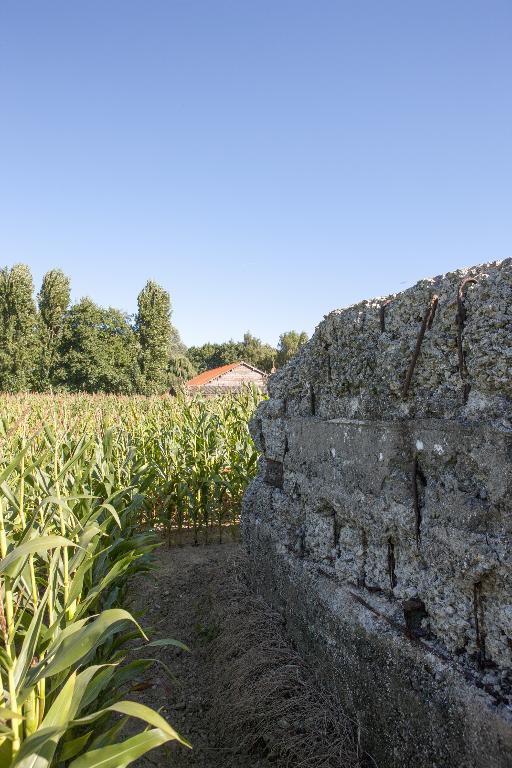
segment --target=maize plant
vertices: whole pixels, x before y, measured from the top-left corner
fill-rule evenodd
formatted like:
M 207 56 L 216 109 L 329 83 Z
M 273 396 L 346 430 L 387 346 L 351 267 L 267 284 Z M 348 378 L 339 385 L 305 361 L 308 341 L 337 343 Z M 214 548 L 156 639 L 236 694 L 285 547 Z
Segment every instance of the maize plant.
M 68 395 L 59 396 L 33 395 L 0 397 L 0 631 L 3 641 L 0 651 L 0 767 L 41 768 L 48 766 L 122 768 L 153 748 L 172 740 L 191 746 L 157 712 L 124 697 L 151 662 L 146 652 L 152 645 L 133 616 L 122 607 L 128 579 L 150 567 L 148 557 L 158 542 L 157 529 L 180 533 L 187 527 L 206 540 L 214 530 L 221 536 L 224 525 L 237 523 L 240 500 L 246 483 L 255 470 L 257 455 L 247 430 L 247 422 L 260 397 L 252 391 L 211 400 Z M 141 732 L 122 740 L 122 730 L 129 717 L 142 721 Z M 172 639 L 159 639 L 154 643 L 184 646 Z
M 154 440 L 144 440 L 144 456 L 156 477 L 152 487 L 157 496 L 147 521 L 166 529 L 169 534 L 174 533 L 179 541 L 185 529 L 192 531 L 195 543 L 201 538 L 206 543 L 213 534 L 220 540 L 227 525 L 233 530 L 239 521 L 240 503 L 248 482 L 256 472 L 258 455 L 249 434 L 247 424 L 261 398 L 257 390 L 249 389 L 239 394 L 208 399 L 178 400 L 179 413 L 166 430 L 160 432 Z

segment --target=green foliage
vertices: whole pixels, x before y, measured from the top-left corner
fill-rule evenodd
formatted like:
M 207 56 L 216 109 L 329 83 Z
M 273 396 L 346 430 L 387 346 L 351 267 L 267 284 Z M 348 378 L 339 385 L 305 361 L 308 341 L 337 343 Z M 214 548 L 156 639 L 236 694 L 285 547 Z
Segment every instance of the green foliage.
M 277 353 L 276 349 L 270 345 L 264 343 L 259 339 L 255 337 L 250 333 L 246 331 L 242 344 L 242 359 L 246 362 L 265 372 L 269 373 L 274 365 L 276 359 Z
M 30 270 L 25 264 L 0 269 L 0 392 L 61 390 L 126 394 L 138 393 L 151 394 L 180 389 L 182 383 L 195 374 L 196 370 L 178 333 L 171 323 L 170 294 L 150 280 L 138 296 L 139 309 L 134 327 L 131 317 L 113 308 L 105 309 L 94 304 L 90 298 L 84 298 L 70 308 L 70 285 L 68 277 L 60 270 L 54 269 L 45 274 L 38 296 L 38 312 L 33 301 L 33 285 Z
M 117 393 L 130 394 L 140 390 L 140 373 L 138 365 L 139 346 L 136 335 L 129 322 L 128 316 L 115 309 L 102 309 L 88 298 L 84 298 L 70 309 L 66 314 L 59 347 L 59 362 L 55 378 L 57 383 L 73 391 Z
M 169 364 L 171 353 L 172 329 L 170 296 L 163 288 L 153 281 L 148 281 L 138 297 L 138 311 L 135 324 L 140 346 L 140 363 L 144 394 L 160 394 L 168 390 L 170 382 L 169 369 Z
M 118 310 L 101 308 L 87 297 L 70 307 L 70 279 L 58 268 L 45 273 L 38 297 L 38 311 L 33 301 L 33 284 L 29 268 L 22 264 L 0 269 L 0 392 L 18 392 L 33 389 L 41 392 L 58 390 L 148 395 L 181 392 L 187 380 L 200 372 L 242 360 L 267 373 L 276 365 L 283 365 L 307 339 L 306 334 L 292 331 L 281 335 L 278 349 L 264 343 L 249 332 L 244 333 L 243 340 L 186 348 L 171 321 L 171 303 L 169 293 L 153 281 L 148 281 L 138 296 L 138 312 L 134 319 Z
M 189 347 L 188 355 L 199 372 L 242 360 L 267 373 L 271 371 L 277 356 L 277 350 L 270 345 L 264 343 L 249 332 L 245 332 L 243 341 L 237 342 L 233 340 L 219 344 L 207 343 L 199 347 Z
M 58 363 L 59 347 L 61 342 L 65 315 L 70 301 L 70 280 L 60 269 L 55 269 L 45 273 L 38 297 L 39 319 L 40 353 L 36 387 L 39 391 L 44 391 L 56 385 L 56 368 Z
M 197 374 L 197 370 L 189 356 L 187 348 L 183 343 L 177 330 L 174 326 L 171 326 L 171 341 L 170 356 L 168 364 L 169 383 L 171 392 L 176 392 L 183 388 L 184 383 Z
M 286 332 L 280 335 L 278 346 L 277 365 L 280 367 L 286 364 L 308 340 L 308 336 L 304 331 L 300 333 L 292 330 L 293 331 Z
M 21 263 L 10 268 L 6 267 L 0 270 L 0 390 L 14 392 L 30 389 L 34 383 L 38 344 L 36 325 L 36 311 L 33 299 L 33 283 L 29 268 Z
M 241 343 L 231 340 L 228 342 L 218 344 L 209 342 L 199 347 L 193 346 L 188 349 L 189 356 L 198 373 L 230 363 L 241 360 Z
M 0 403 L 0 627 L 4 647 L 0 652 L 0 766 L 15 768 L 122 768 L 150 750 L 172 740 L 190 746 L 160 714 L 126 697 L 137 688 L 138 678 L 152 662 L 146 657 L 152 646 L 172 645 L 187 650 L 181 642 L 166 637 L 150 642 L 134 617 L 122 607 L 129 580 L 149 567 L 148 557 L 158 541 L 153 529 L 167 529 L 169 537 L 191 527 L 195 536 L 221 535 L 227 524 L 237 522 L 244 485 L 256 471 L 257 455 L 246 425 L 261 396 L 252 388 L 238 394 L 208 399 L 191 399 L 70 395 L 30 395 L 2 396 Z M 122 740 L 122 730 L 128 718 L 138 719 L 145 730 Z M 215 627 L 205 627 L 203 637 L 214 636 Z
M 126 697 L 151 661 L 138 653 L 152 647 L 140 626 L 122 606 L 128 578 L 148 568 L 147 556 L 158 542 L 153 534 L 141 530 L 141 514 L 159 474 L 144 457 L 144 442 L 158 439 L 158 431 L 138 433 L 144 410 L 152 405 L 152 400 L 124 401 L 115 398 L 59 397 L 35 396 L 2 397 L 0 428 L 2 447 L 0 460 L 0 630 L 4 641 L 0 657 L 0 765 L 13 768 L 118 767 L 127 766 L 150 749 L 173 740 L 189 745 L 159 713 Z M 128 718 L 137 718 L 147 729 L 120 741 L 122 727 Z M 164 637 L 155 643 L 183 645 Z M 140 642 L 134 649 L 133 637 L 139 635 Z
M 139 420 L 140 438 L 137 442 L 142 448 L 144 461 L 152 470 L 151 490 L 145 512 L 145 519 L 151 527 L 166 528 L 169 536 L 173 534 L 180 538 L 184 528 L 192 529 L 196 542 L 201 532 L 206 540 L 215 531 L 220 539 L 225 525 L 238 523 L 241 501 L 246 485 L 257 469 L 257 452 L 249 434 L 247 424 L 262 396 L 257 389 L 246 387 L 241 392 L 210 398 L 182 398 L 177 400 L 167 418 L 162 418 L 160 408 L 148 413 L 146 419 Z M 151 439 L 150 435 L 157 435 L 156 439 Z
M 70 282 L 68 277 L 59 269 L 54 269 L 49 271 L 44 275 L 41 289 L 38 295 L 38 306 L 41 319 L 47 329 L 55 335 L 58 331 L 70 302 Z
M 187 381 L 196 375 L 197 370 L 192 362 L 186 353 L 187 352 L 182 353 L 176 352 L 171 358 L 169 366 L 169 371 L 171 382 L 171 390 L 175 393 L 180 390 L 181 386 Z

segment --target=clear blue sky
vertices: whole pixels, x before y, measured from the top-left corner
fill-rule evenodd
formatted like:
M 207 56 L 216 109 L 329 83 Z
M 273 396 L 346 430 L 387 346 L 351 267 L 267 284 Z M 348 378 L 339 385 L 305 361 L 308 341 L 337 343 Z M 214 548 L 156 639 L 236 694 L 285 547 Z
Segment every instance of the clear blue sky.
M 420 278 L 462 266 L 512 255 L 512 0 L 34 0 L 0 0 L 0 264 L 29 263 L 37 286 L 45 270 L 58 265 L 70 275 L 75 299 L 87 294 L 99 303 L 134 312 L 137 293 L 150 276 L 171 291 L 175 322 L 187 344 L 241 337 L 246 328 L 273 344 L 284 329 L 312 330 L 326 312 L 364 298 L 400 290 Z

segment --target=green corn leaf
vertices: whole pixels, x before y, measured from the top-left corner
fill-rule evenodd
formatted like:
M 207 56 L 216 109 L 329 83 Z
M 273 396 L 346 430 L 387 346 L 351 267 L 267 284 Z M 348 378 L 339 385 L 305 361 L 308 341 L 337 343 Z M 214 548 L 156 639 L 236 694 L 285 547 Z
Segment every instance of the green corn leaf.
M 164 669 L 168 677 L 174 682 L 178 682 L 176 677 L 168 665 L 161 660 L 156 658 L 149 658 L 147 659 L 140 659 L 141 662 L 146 662 L 150 665 L 152 664 L 156 664 Z
M 84 707 L 89 705 L 107 690 L 110 696 L 109 701 L 117 697 L 119 689 L 128 683 L 138 679 L 139 675 L 152 665 L 153 660 L 147 660 L 139 659 L 136 661 L 130 662 L 121 666 L 116 665 L 116 669 L 106 670 L 98 674 L 91 683 L 84 697 Z
M 145 636 L 142 630 L 130 613 L 121 609 L 110 609 L 103 612 L 95 619 L 88 624 L 82 624 L 77 631 L 71 626 L 68 633 L 64 639 L 58 637 L 56 643 L 48 648 L 46 657 L 31 670 L 30 683 L 32 685 L 40 679 L 50 677 L 72 667 L 83 660 L 110 637 L 131 623 L 135 624 L 140 630 L 141 634 Z
M 112 727 L 98 734 L 88 747 L 91 751 L 115 743 L 118 736 L 119 736 L 129 719 L 126 715 L 120 718 Z M 96 733 L 97 726 L 96 724 L 95 731 Z
M 15 495 L 11 490 L 7 482 L 3 481 L 0 485 L 0 489 L 5 497 L 6 497 L 13 508 L 17 512 L 19 512 L 19 504 L 18 500 Z
M 26 674 L 32 665 L 32 661 L 35 655 L 37 645 L 40 640 L 42 626 L 48 598 L 48 591 L 47 589 L 32 619 L 24 638 L 23 643 L 16 659 L 14 670 L 14 680 L 17 692 L 19 693 L 20 686 L 24 681 Z
M 107 502 L 104 502 L 100 507 L 100 509 L 105 509 L 109 511 L 119 528 L 120 529 L 122 529 L 121 521 L 117 512 L 113 505 Z
M 73 572 L 88 555 L 88 549 L 95 537 L 101 534 L 101 529 L 97 524 L 93 523 L 84 528 L 83 532 L 78 539 L 79 550 L 78 548 L 70 561 L 69 566 L 70 572 Z
M 66 729 L 63 727 L 51 727 L 49 728 L 40 728 L 25 740 L 11 765 L 11 768 L 50 768 L 55 751 L 59 741 Z
M 81 457 L 89 447 L 91 444 L 91 442 L 86 440 L 84 436 L 79 443 L 77 448 L 74 453 L 71 457 L 62 468 L 57 478 L 58 481 L 62 480 L 65 476 L 69 469 L 75 464 L 76 464 Z
M 11 719 L 23 719 L 21 714 L 10 709 L 4 707 L 0 707 L 0 720 L 5 721 Z
M 61 747 L 60 756 L 61 760 L 65 762 L 75 757 L 81 753 L 83 753 L 89 742 L 94 731 L 91 730 L 80 736 L 65 742 Z
M 77 676 L 73 694 L 73 698 L 70 707 L 70 718 L 75 718 L 80 709 L 86 706 L 86 702 L 84 700 L 90 688 L 91 683 L 93 679 L 102 670 L 109 668 L 115 671 L 116 664 L 104 664 L 100 665 L 94 665 L 84 670 Z
M 21 462 L 23 458 L 27 453 L 30 447 L 30 444 L 27 444 L 24 449 L 20 450 L 15 457 L 0 474 L 0 486 L 9 478 L 13 471 L 17 469 Z
M 85 559 L 79 564 L 74 572 L 70 565 L 70 571 L 73 573 L 68 597 L 68 606 L 72 604 L 77 599 L 82 595 L 85 576 L 93 567 L 94 563 L 94 558 L 92 557 Z
M 64 640 L 78 632 L 91 619 L 88 617 L 83 619 L 74 621 L 66 626 L 63 630 L 59 631 L 57 636 L 51 645 L 51 651 L 54 655 L 57 652 L 60 645 Z M 58 617 L 55 623 L 44 632 L 43 633 L 43 638 L 46 642 L 50 638 L 52 638 L 59 629 L 60 623 L 60 617 Z
M 115 686 L 112 680 L 116 674 L 117 668 L 117 664 L 108 664 L 102 669 L 89 681 L 85 690 L 82 696 L 81 702 L 78 711 L 86 708 L 100 697 L 107 688 L 110 690 Z
M 82 615 L 103 591 L 125 571 L 129 568 L 130 565 L 137 556 L 135 553 L 131 553 L 115 563 L 109 571 L 99 583 L 93 589 L 89 591 L 86 598 L 81 603 L 77 612 L 77 616 Z M 73 599 L 70 593 L 70 599 Z
M 69 677 L 64 686 L 54 701 L 51 707 L 44 717 L 42 724 L 42 728 L 63 727 L 67 727 L 70 719 L 71 711 L 70 711 L 73 700 L 77 676 L 75 671 Z
M 11 578 L 15 578 L 23 566 L 24 559 L 31 554 L 37 554 L 44 553 L 53 548 L 66 546 L 75 548 L 77 544 L 62 536 L 53 535 L 55 536 L 39 536 L 27 541 L 15 548 L 4 558 L 0 562 L 0 573 Z
M 12 762 L 12 746 L 11 737 L 8 735 L 2 735 L 0 738 L 0 768 L 11 768 Z
M 160 729 L 151 729 L 128 739 L 120 743 L 90 751 L 75 760 L 70 764 L 69 768 L 124 768 L 149 751 L 171 740 L 171 737 Z
M 100 718 L 108 711 L 115 712 L 142 720 L 153 727 L 158 728 L 168 735 L 170 739 L 176 740 L 188 747 L 191 747 L 190 743 L 185 739 L 160 715 L 152 709 L 140 703 L 128 700 L 116 702 L 116 703 L 104 709 L 92 714 L 74 721 L 74 725 L 86 725 Z
M 180 641 L 170 638 L 164 638 L 151 641 L 144 645 L 133 649 L 137 651 L 150 647 L 158 647 L 173 646 L 185 651 L 190 652 L 190 648 L 186 645 Z

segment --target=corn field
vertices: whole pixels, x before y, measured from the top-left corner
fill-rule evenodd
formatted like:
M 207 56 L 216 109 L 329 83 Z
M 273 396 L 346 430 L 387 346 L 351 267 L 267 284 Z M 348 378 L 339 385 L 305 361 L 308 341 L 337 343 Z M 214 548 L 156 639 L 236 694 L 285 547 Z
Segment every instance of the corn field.
M 141 673 L 151 664 L 151 645 L 182 645 L 174 638 L 149 639 L 140 625 L 123 606 L 128 579 L 150 567 L 150 554 L 164 536 L 179 541 L 187 529 L 196 543 L 235 529 L 244 488 L 256 468 L 257 454 L 248 434 L 247 421 L 261 396 L 250 390 L 240 394 L 207 400 L 68 395 L 62 396 L 34 395 L 0 396 L 0 631 L 4 640 L 0 655 L 2 698 L 0 705 L 0 767 L 41 768 L 52 766 L 75 768 L 123 768 L 151 749 L 172 740 L 190 746 L 159 713 L 126 698 Z M 122 740 L 122 729 L 130 717 L 142 721 L 142 731 Z

